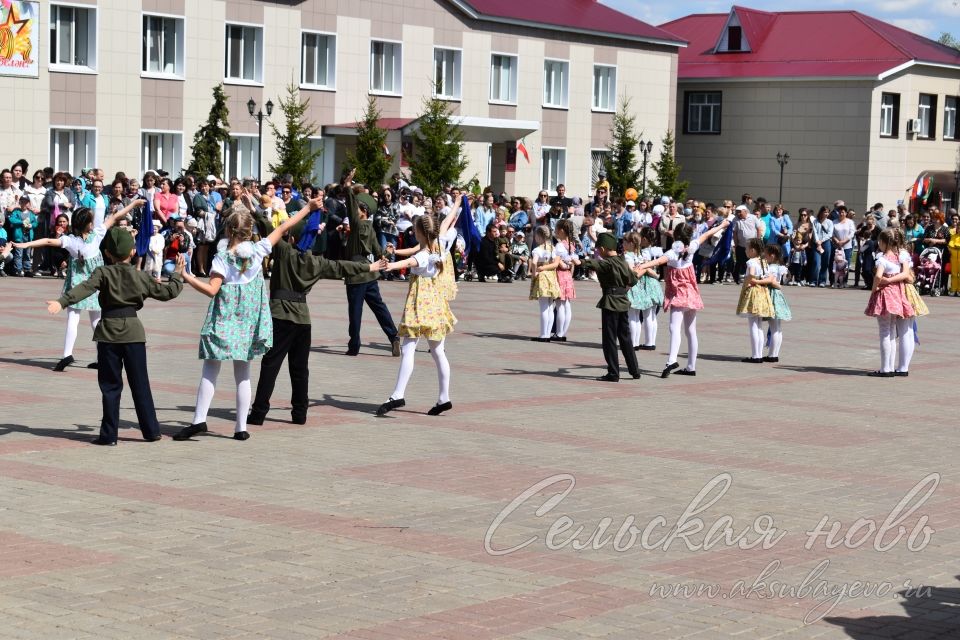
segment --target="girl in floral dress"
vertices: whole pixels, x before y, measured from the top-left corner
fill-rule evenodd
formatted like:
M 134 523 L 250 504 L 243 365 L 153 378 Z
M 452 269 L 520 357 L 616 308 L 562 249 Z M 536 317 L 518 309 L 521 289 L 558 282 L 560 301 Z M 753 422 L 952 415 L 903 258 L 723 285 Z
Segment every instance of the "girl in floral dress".
M 119 219 L 135 208 L 144 204 L 146 200 L 134 200 L 128 206 L 104 219 L 97 220 L 92 209 L 84 207 L 79 208 L 74 212 L 71 223 L 72 234 L 65 234 L 57 238 L 44 238 L 25 243 L 13 243 L 14 248 L 52 247 L 65 249 L 69 257 L 63 290 L 63 294 L 88 279 L 95 269 L 104 264 L 100 249 L 100 244 L 110 227 Z M 101 317 L 101 312 L 98 296 L 90 296 L 67 309 L 67 322 L 62 359 L 54 366 L 53 370 L 60 372 L 75 361 L 72 354 L 78 334 L 78 328 L 83 309 L 87 311 L 92 331 L 96 329 Z M 97 362 L 92 362 L 87 368 L 97 369 Z
M 213 260 L 209 283 L 185 272 L 183 279 L 195 289 L 211 298 L 205 321 L 200 333 L 199 356 L 203 361 L 202 374 L 192 424 L 172 437 L 176 440 L 186 440 L 207 430 L 206 417 L 215 393 L 217 378 L 223 361 L 232 361 L 236 386 L 236 416 L 234 436 L 236 440 L 248 440 L 247 417 L 251 402 L 250 361 L 265 354 L 273 344 L 272 319 L 262 269 L 263 259 L 271 254 L 273 245 L 280 241 L 285 232 L 323 204 L 315 199 L 299 212 L 285 221 L 265 238 L 256 243 L 251 241 L 254 230 L 254 218 L 245 210 L 234 210 L 224 221 L 226 238 L 219 243 L 218 252 Z
M 773 316 L 772 302 L 768 285 L 771 281 L 767 261 L 763 258 L 764 246 L 763 239 L 753 238 L 748 241 L 746 252 L 747 257 L 746 270 L 736 312 L 738 316 L 747 318 L 752 355 L 740 361 L 748 363 L 763 363 L 764 332 L 762 326 L 762 320 Z
M 401 340 L 401 361 L 395 388 L 388 400 L 377 409 L 376 414 L 382 416 L 394 409 L 405 406 L 405 390 L 413 371 L 416 348 L 420 338 L 426 338 L 438 373 L 439 391 L 437 403 L 428 411 L 428 415 L 435 416 L 453 408 L 449 396 L 450 368 L 445 353 L 445 339 L 453 330 L 456 319 L 451 312 L 439 274 L 446 268 L 442 247 L 438 240 L 439 232 L 437 222 L 431 213 L 416 217 L 413 226 L 419 249 L 413 256 L 399 262 L 390 263 L 385 270 L 410 269 L 411 274 L 406 302 L 398 333 Z
M 651 269 L 639 274 L 639 280 L 628 292 L 627 296 L 631 303 L 630 318 L 631 333 L 635 350 L 655 350 L 658 327 L 657 316 L 664 302 L 664 294 L 655 270 Z M 624 237 L 625 259 L 632 268 L 638 264 L 650 261 L 663 255 L 660 247 L 654 246 L 655 232 L 651 227 L 644 227 L 638 232 L 630 232 Z
M 566 338 L 572 319 L 572 300 L 576 298 L 573 276 L 573 269 L 580 264 L 573 241 L 573 225 L 567 218 L 557 222 L 555 234 L 557 238 L 557 242 L 555 246 L 556 254 L 560 261 L 556 274 L 560 295 L 556 302 L 557 315 L 554 340 L 561 342 L 567 342 Z
M 561 297 L 561 293 L 556 272 L 560 263 L 560 259 L 556 254 L 554 246 L 550 240 L 551 234 L 548 226 L 542 225 L 536 228 L 534 232 L 534 246 L 530 260 L 531 287 L 529 296 L 529 300 L 538 300 L 540 315 L 540 335 L 531 340 L 538 342 L 549 342 L 554 318 L 554 310 L 555 300 Z
M 772 315 L 766 318 L 768 322 L 768 328 L 770 332 L 770 342 L 768 356 L 763 358 L 764 362 L 779 362 L 779 353 L 783 342 L 782 322 L 792 320 L 792 313 L 782 291 L 782 286 L 789 274 L 789 268 L 779 263 L 782 256 L 781 245 L 770 244 L 765 247 L 764 254 L 768 263 L 768 271 L 770 278 L 769 290 L 772 304 Z
M 894 360 L 896 356 L 899 335 L 900 362 L 908 367 L 914 346 L 913 324 L 916 313 L 909 301 L 904 290 L 904 283 L 911 278 L 910 266 L 901 259 L 901 237 L 899 230 L 887 228 L 879 234 L 878 243 L 881 253 L 876 260 L 876 270 L 871 295 L 864 315 L 877 318 L 880 337 L 881 357 L 881 368 L 867 374 L 876 377 L 907 376 L 907 369 L 895 372 Z

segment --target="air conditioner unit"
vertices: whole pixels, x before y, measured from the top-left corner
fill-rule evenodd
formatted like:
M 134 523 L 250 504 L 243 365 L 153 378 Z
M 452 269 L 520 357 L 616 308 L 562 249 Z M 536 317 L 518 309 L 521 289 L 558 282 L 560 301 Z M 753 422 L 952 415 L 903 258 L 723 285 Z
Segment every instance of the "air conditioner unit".
M 907 122 L 907 132 L 915 134 L 920 132 L 921 128 L 921 121 L 918 117 L 917 119 L 909 119 Z

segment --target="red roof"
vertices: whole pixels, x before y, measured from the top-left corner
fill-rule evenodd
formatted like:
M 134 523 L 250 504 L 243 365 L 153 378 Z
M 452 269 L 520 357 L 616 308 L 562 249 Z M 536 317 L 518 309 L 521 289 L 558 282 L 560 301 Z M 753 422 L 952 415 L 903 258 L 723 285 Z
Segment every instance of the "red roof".
M 796 77 L 874 77 L 911 61 L 960 66 L 960 52 L 918 35 L 855 11 L 804 11 L 771 13 L 734 6 L 749 53 L 714 53 L 730 14 L 695 14 L 666 23 L 661 27 L 689 41 L 689 46 L 679 52 L 679 79 Z
M 594 0 L 450 0 L 453 4 L 475 19 L 512 24 L 526 24 L 565 31 L 598 33 L 617 38 L 653 42 L 681 47 L 686 43 L 673 34 L 629 16 Z

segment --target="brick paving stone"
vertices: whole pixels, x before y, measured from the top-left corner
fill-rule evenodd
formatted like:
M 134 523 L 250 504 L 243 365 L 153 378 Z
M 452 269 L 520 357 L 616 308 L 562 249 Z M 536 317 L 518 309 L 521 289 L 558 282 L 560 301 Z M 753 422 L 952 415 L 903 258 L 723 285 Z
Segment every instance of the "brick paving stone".
M 54 374 L 64 319 L 45 315 L 42 302 L 58 291 L 58 281 L 7 278 L 0 285 L 10 304 L 0 319 L 0 637 L 5 638 L 473 638 L 729 638 L 960 637 L 955 559 L 960 551 L 960 488 L 943 401 L 956 393 L 952 373 L 960 348 L 952 334 L 960 309 L 954 299 L 929 299 L 932 315 L 919 321 L 920 342 L 909 379 L 879 380 L 862 376 L 878 362 L 875 322 L 861 315 L 867 298 L 862 291 L 786 290 L 796 319 L 787 324 L 780 365 L 741 365 L 748 344 L 745 323 L 733 314 L 738 288 L 703 287 L 698 378 L 658 379 L 668 335 L 662 321 L 658 352 L 638 354 L 644 378 L 609 386 L 591 381 L 603 372 L 595 283 L 581 284 L 568 344 L 530 343 L 537 319 L 524 287 L 463 284 L 454 309 L 460 321 L 446 348 L 453 367 L 453 411 L 435 419 L 422 414 L 435 402 L 436 378 L 425 344 L 420 346 L 406 407 L 382 419 L 371 414 L 392 389 L 397 367 L 371 317 L 364 323 L 362 356 L 344 358 L 346 314 L 342 285 L 322 282 L 310 296 L 314 320 L 310 415 L 303 426 L 289 422 L 289 381 L 280 375 L 269 420 L 245 444 L 232 441 L 233 387 L 228 374 L 220 382 L 209 421 L 213 434 L 187 443 L 142 443 L 137 430 L 122 430 L 120 447 L 105 450 L 85 444 L 100 423 L 96 372 L 83 368 L 95 352 L 83 325 L 75 354 L 79 366 Z M 733 486 L 703 517 L 706 527 L 729 515 L 739 532 L 765 513 L 786 536 L 770 550 L 687 550 L 680 539 L 667 550 L 590 545 L 596 526 L 607 519 L 610 536 L 631 516 L 639 529 L 661 514 L 667 523 L 654 538 L 664 535 L 708 479 L 729 472 Z M 168 435 L 189 422 L 200 368 L 194 350 L 207 300 L 187 291 L 179 300 L 145 308 L 151 380 L 162 428 Z M 894 589 L 887 597 L 847 598 L 822 621 L 805 625 L 809 597 L 654 597 L 651 586 L 750 583 L 771 560 L 779 563 L 773 579 L 796 587 L 820 560 L 827 560 L 830 585 L 889 581 Z M 921 478 L 932 471 L 942 474 L 936 493 L 902 524 L 910 530 L 923 515 L 935 532 L 922 552 L 909 551 L 903 542 L 883 554 L 869 547 L 804 550 L 805 534 L 825 515 L 848 530 L 859 517 L 880 522 Z M 500 549 L 534 539 L 524 550 L 500 557 L 484 552 L 484 535 L 501 510 L 535 482 L 562 473 L 577 478 L 572 492 L 548 513 L 536 512 L 562 485 L 542 489 L 509 516 L 493 538 Z M 567 532 L 586 548 L 547 549 L 547 532 L 561 514 L 573 519 Z M 907 580 L 940 588 L 928 598 L 894 598 Z M 406 285 L 384 283 L 384 299 L 399 314 Z M 121 419 L 134 428 L 132 402 L 124 395 Z

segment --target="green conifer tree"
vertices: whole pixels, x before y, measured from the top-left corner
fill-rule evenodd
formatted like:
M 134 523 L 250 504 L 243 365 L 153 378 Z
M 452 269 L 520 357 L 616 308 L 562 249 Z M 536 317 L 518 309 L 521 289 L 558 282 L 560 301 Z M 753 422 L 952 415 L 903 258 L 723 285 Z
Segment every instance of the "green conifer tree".
M 422 188 L 425 194 L 432 196 L 441 191 L 445 184 L 458 184 L 468 164 L 463 152 L 464 148 L 463 133 L 453 121 L 448 103 L 442 100 L 433 98 L 424 100 L 424 111 L 419 117 L 419 129 L 413 136 L 413 156 L 410 160 L 411 181 Z
M 322 153 L 322 148 L 312 151 L 310 139 L 318 133 L 319 127 L 306 119 L 306 112 L 309 107 L 309 99 L 301 101 L 297 84 L 291 82 L 287 87 L 287 96 L 279 100 L 279 106 L 283 116 L 285 126 L 282 133 L 274 122 L 270 121 L 270 127 L 276 140 L 277 154 L 277 162 L 268 166 L 269 171 L 276 176 L 289 174 L 293 176 L 294 184 L 301 184 L 306 181 L 314 182 L 317 177 L 313 175 L 313 169 L 317 159 Z
M 638 164 L 637 157 L 637 147 L 641 136 L 635 132 L 635 123 L 636 117 L 629 112 L 630 99 L 623 95 L 615 115 L 611 129 L 611 141 L 608 148 L 608 153 L 605 163 L 607 174 L 607 179 L 610 183 L 610 197 L 621 197 L 628 188 L 639 188 L 641 181 L 641 168 Z
M 214 87 L 213 92 L 214 102 L 212 106 L 206 123 L 199 128 L 194 137 L 191 149 L 192 158 L 186 172 L 204 177 L 208 175 L 212 175 L 224 178 L 223 155 L 223 145 L 229 143 L 229 112 L 225 93 L 222 83 Z
M 355 149 L 346 151 L 346 161 L 342 167 L 344 174 L 353 168 L 357 170 L 353 181 L 375 188 L 379 188 L 390 168 L 391 162 L 385 151 L 387 134 L 387 130 L 379 127 L 378 122 L 381 116 L 381 112 L 374 96 L 368 96 L 368 102 L 361 120 L 357 125 L 357 137 Z
M 680 180 L 680 172 L 682 168 L 676 161 L 674 155 L 674 138 L 672 130 L 668 130 L 663 138 L 660 159 L 656 162 L 652 163 L 652 167 L 657 176 L 656 180 L 648 180 L 649 192 L 658 196 L 668 196 L 677 201 L 682 201 L 686 199 L 686 191 L 689 186 L 689 182 Z

